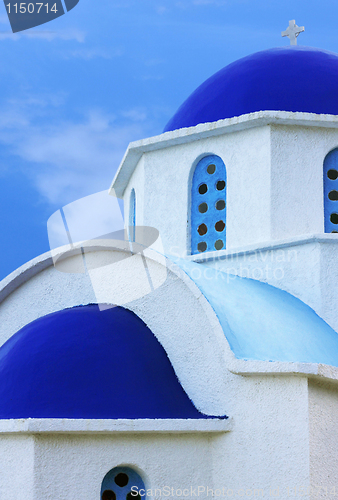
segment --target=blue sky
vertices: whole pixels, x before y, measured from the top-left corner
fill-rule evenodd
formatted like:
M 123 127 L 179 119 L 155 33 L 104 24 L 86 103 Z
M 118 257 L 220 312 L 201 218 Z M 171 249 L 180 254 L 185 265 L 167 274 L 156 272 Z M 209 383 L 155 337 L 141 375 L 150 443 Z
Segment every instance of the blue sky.
M 159 134 L 179 106 L 200 83 L 230 62 L 254 52 L 272 47 L 288 45 L 288 40 L 281 37 L 281 31 L 287 29 L 289 19 L 296 19 L 297 25 L 304 25 L 306 30 L 298 39 L 298 43 L 338 52 L 338 6 L 336 0 L 283 0 L 115 0 L 80 0 L 79 4 L 67 14 L 45 25 L 12 35 L 4 4 L 0 4 L 0 44 L 1 48 L 0 85 L 0 204 L 1 241 L 0 279 L 31 259 L 48 250 L 47 220 L 55 211 L 77 199 L 108 188 L 129 142 L 146 137 Z

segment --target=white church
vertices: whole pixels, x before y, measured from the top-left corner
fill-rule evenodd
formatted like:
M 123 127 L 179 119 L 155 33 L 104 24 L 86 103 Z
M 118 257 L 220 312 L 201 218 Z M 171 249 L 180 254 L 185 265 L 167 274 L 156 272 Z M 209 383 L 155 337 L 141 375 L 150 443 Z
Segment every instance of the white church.
M 233 62 L 203 83 L 181 106 L 160 135 L 130 144 L 111 186 L 109 200 L 123 199 L 126 227 L 114 233 L 79 242 L 66 208 L 58 214 L 63 246 L 51 244 L 52 250 L 16 270 L 0 283 L 0 500 L 137 500 L 231 498 L 334 498 L 338 490 L 338 54 L 295 45 L 297 26 L 290 22 L 291 46 L 262 51 Z

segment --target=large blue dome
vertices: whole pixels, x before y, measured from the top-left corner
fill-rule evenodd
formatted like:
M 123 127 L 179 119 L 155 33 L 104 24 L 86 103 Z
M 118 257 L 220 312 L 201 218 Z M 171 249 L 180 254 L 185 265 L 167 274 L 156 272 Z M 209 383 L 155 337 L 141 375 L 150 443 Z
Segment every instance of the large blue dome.
M 219 120 L 254 112 L 269 110 L 338 115 L 338 54 L 307 47 L 290 46 L 259 52 L 241 59 L 225 67 L 203 83 L 181 106 L 165 127 L 164 132 L 170 131 L 181 128 L 194 126 L 200 123 L 213 122 Z
M 96 304 L 68 309 L 42 317 L 21 329 L 0 348 L 0 418 L 102 418 L 106 419 L 127 418 L 206 418 L 194 406 L 183 389 L 163 348 L 143 321 L 132 312 L 119 307 L 112 308 L 100 311 Z

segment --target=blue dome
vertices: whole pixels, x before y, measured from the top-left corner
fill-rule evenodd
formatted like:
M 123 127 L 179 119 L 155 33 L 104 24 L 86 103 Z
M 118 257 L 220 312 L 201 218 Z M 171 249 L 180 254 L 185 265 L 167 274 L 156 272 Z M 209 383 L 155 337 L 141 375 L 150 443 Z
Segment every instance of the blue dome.
M 5 343 L 0 349 L 0 418 L 99 418 L 108 419 L 127 418 L 206 418 L 194 406 L 183 389 L 163 348 L 143 321 L 132 312 L 119 307 L 112 308 L 100 311 L 97 305 L 88 305 L 65 310 L 45 316 L 25 326 Z
M 181 128 L 194 126 L 200 123 L 213 122 L 219 120 L 254 112 L 269 110 L 338 115 L 338 54 L 307 47 L 290 46 L 282 48 L 277 48 L 259 52 L 241 59 L 225 67 L 207 80 L 185 101 L 165 127 L 164 132 L 170 131 Z

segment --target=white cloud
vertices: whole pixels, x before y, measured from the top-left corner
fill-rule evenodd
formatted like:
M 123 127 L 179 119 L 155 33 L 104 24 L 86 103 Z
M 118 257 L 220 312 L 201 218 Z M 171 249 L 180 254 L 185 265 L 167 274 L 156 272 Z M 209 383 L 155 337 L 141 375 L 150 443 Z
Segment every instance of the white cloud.
M 122 114 L 123 117 L 130 119 L 135 122 L 144 121 L 147 119 L 147 113 L 146 109 L 141 107 L 137 107 L 126 111 L 123 111 Z
M 167 11 L 168 13 L 168 8 L 166 6 L 162 5 L 158 6 L 156 6 L 156 12 L 161 15 L 166 13 Z
M 82 197 L 108 188 L 130 141 L 142 138 L 151 134 L 151 124 L 145 109 L 137 109 L 125 110 L 117 116 L 108 115 L 100 110 L 92 110 L 79 121 L 64 120 L 52 123 L 47 118 L 51 105 L 44 107 L 48 98 L 43 98 L 37 107 L 35 99 L 31 97 L 26 101 L 11 102 L 10 109 L 0 111 L 0 142 L 9 147 L 12 154 L 21 158 L 26 174 L 32 179 L 40 193 L 52 203 L 60 206 Z
M 18 33 L 13 33 L 10 31 L 4 31 L 0 32 L 0 40 L 10 40 L 17 41 L 23 38 L 34 39 L 38 39 L 45 40 L 50 42 L 57 39 L 64 40 L 75 40 L 80 43 L 83 43 L 85 40 L 85 33 L 79 30 L 72 30 L 56 32 L 52 31 L 39 31 L 29 30 Z
M 120 57 L 124 55 L 124 51 L 120 48 L 114 49 L 109 49 L 109 50 L 97 48 L 92 48 L 90 49 L 80 49 L 71 51 L 68 53 L 64 54 L 64 58 L 68 59 L 73 58 L 77 58 L 87 60 L 91 60 L 95 58 L 103 58 L 108 60 L 116 57 Z
M 121 160 L 130 137 L 143 133 L 133 124 L 118 127 L 108 116 L 94 112 L 81 123 L 66 122 L 48 129 L 36 127 L 23 137 L 21 142 L 16 148 L 16 154 L 27 161 L 41 165 L 36 174 L 36 184 L 41 193 L 54 203 L 64 199 L 78 198 L 85 193 L 94 192 L 108 187 Z

